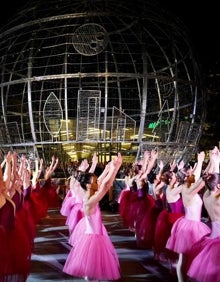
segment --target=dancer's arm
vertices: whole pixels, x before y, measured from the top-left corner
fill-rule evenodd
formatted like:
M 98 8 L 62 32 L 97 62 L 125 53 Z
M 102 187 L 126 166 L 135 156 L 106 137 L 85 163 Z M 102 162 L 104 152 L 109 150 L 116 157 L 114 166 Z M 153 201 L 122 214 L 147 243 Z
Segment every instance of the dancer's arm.
M 192 173 L 195 177 L 195 181 L 196 181 L 200 178 L 202 170 L 202 166 L 205 158 L 205 152 L 203 151 L 199 153 L 198 152 L 197 158 L 197 162 L 192 171 Z
M 148 174 L 150 173 L 153 168 L 158 157 L 158 151 L 153 149 L 150 154 L 150 157 L 148 162 L 147 167 L 144 173 L 141 178 L 142 179 L 147 179 Z
M 54 172 L 58 165 L 59 159 L 57 158 L 54 157 L 56 156 L 52 156 L 51 164 L 50 165 L 49 169 L 47 169 L 44 176 L 45 180 L 49 179 L 51 176 L 53 172 Z
M 5 159 L 6 159 L 4 172 L 3 175 L 3 180 L 4 180 L 7 191 L 9 190 L 11 181 L 12 167 L 12 163 L 11 165 L 12 159 L 12 153 L 10 150 L 7 154 Z
M 31 178 L 32 183 L 32 187 L 35 187 L 37 183 L 37 182 L 39 179 L 41 173 L 43 169 L 43 159 L 40 159 L 40 163 L 39 165 L 39 160 L 37 157 L 35 160 L 35 168 L 32 172 L 32 180 Z
M 98 162 L 98 158 L 95 152 L 93 155 L 92 162 L 92 164 L 89 170 L 90 173 L 94 173 L 96 167 Z
M 117 173 L 122 163 L 122 157 L 120 153 L 118 153 L 118 156 L 113 159 L 107 166 L 107 172 L 105 176 L 99 184 L 99 187 L 97 192 L 89 198 L 87 205 L 89 205 L 93 206 L 99 202 L 109 190 L 112 186 L 115 179 Z

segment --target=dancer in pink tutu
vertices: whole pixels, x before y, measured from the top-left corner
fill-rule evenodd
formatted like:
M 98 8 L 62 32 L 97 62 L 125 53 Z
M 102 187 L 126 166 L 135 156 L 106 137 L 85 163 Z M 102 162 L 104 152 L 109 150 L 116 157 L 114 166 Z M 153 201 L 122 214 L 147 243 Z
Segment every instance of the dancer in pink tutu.
M 96 153 L 93 154 L 92 163 L 89 169 L 89 167 L 88 159 L 84 159 L 81 163 L 74 175 L 71 176 L 70 181 L 70 188 L 63 202 L 60 210 L 61 214 L 67 217 L 66 222 L 67 227 L 68 225 L 70 237 L 69 239 L 69 243 L 72 244 L 71 234 L 75 228 L 76 225 L 79 221 L 84 215 L 83 208 L 83 198 L 84 192 L 78 180 L 78 178 L 83 172 L 83 174 L 87 171 L 90 173 L 94 173 L 96 167 L 98 162 L 98 159 Z
M 203 196 L 204 205 L 209 216 L 211 223 L 211 232 L 209 235 L 205 236 L 197 243 L 193 246 L 189 254 L 188 263 L 189 269 L 187 273 L 192 281 L 201 282 L 206 282 L 213 281 L 220 282 L 220 263 L 219 265 L 220 257 L 220 177 L 219 170 L 220 158 L 220 154 L 218 150 L 215 156 L 215 162 L 216 166 L 215 173 L 207 174 L 203 177 L 206 190 Z
M 204 236 L 210 233 L 210 228 L 206 224 L 201 221 L 201 215 L 203 202 L 201 197 L 199 193 L 204 186 L 201 176 L 202 167 L 205 156 L 205 152 L 200 152 L 197 157 L 197 163 L 194 168 L 191 174 L 187 178 L 186 182 L 182 186 L 182 198 L 185 212 L 184 216 L 179 218 L 173 225 L 170 236 L 167 242 L 166 247 L 171 250 L 179 254 L 179 258 L 176 269 L 177 271 L 178 281 L 186 281 L 186 263 L 187 255 L 194 244 L 200 240 Z
M 68 221 L 71 210 L 75 203 L 76 190 L 75 188 L 77 184 L 78 183 L 76 179 L 77 171 L 74 171 L 72 176 L 68 179 L 68 190 L 62 203 L 60 211 L 61 215 L 65 216 L 66 218 L 66 223 L 65 223 L 68 227 Z
M 76 226 L 81 219 L 84 215 L 83 206 L 83 202 L 84 192 L 78 180 L 81 176 L 83 174 L 85 174 L 85 172 L 80 171 L 79 173 L 79 170 L 76 179 L 71 182 L 70 181 L 70 186 L 73 193 L 74 193 L 73 196 L 72 206 L 70 210 L 68 217 L 67 215 L 66 225 L 68 225 L 69 231 L 69 242 L 72 246 L 73 245 L 73 241 L 72 234 Z
M 75 277 L 83 277 L 91 281 L 98 280 L 118 280 L 120 277 L 120 267 L 118 257 L 115 249 L 107 233 L 103 231 L 105 229 L 101 218 L 101 212 L 99 206 L 100 201 L 110 189 L 117 173 L 122 163 L 122 158 L 119 152 L 117 157 L 107 164 L 103 172 L 99 177 L 98 184 L 93 182 L 96 180 L 96 175 L 88 173 L 82 174 L 79 180 L 83 189 L 85 189 L 85 192 L 83 200 L 84 216 L 77 225 L 73 233 L 79 234 L 78 238 L 74 242 L 74 246 L 71 250 L 68 256 L 63 269 L 64 272 Z M 98 190 L 94 193 L 94 189 Z M 76 230 L 80 228 L 80 231 Z

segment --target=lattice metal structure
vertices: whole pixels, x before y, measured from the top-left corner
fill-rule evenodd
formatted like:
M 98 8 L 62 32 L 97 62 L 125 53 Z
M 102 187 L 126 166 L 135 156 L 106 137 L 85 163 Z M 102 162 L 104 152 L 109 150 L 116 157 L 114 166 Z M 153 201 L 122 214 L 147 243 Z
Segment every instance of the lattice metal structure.
M 126 142 L 129 138 L 130 142 L 133 142 L 135 138 L 136 126 L 136 121 L 127 115 L 122 111 L 119 109 L 115 107 L 113 107 L 112 117 L 111 132 L 111 141 L 122 142 Z
M 31 0 L 0 29 L 1 104 L 0 137 L 0 145 L 3 150 L 12 149 L 32 151 L 45 157 L 58 151 L 65 160 L 72 160 L 90 156 L 96 150 L 106 161 L 119 150 L 128 158 L 139 158 L 145 149 L 159 147 L 162 159 L 167 160 L 173 156 L 188 159 L 196 151 L 205 114 L 204 112 L 205 94 L 201 86 L 200 72 L 193 48 L 184 24 L 170 13 L 164 10 L 153 0 L 137 0 L 131 1 L 119 0 Z M 185 138 L 179 138 L 183 132 L 181 125 L 186 121 L 188 125 L 184 127 Z M 10 130 L 10 124 L 16 124 L 14 132 Z
M 43 110 L 43 114 L 44 124 L 46 128 L 51 135 L 51 136 L 55 138 L 58 137 L 61 129 L 63 117 L 63 113 L 61 105 L 58 99 L 54 93 L 52 91 L 47 98 L 46 102 L 45 102 Z
M 101 138 L 100 133 L 100 109 L 101 93 L 100 91 L 86 90 L 80 90 L 78 93 L 78 98 L 77 105 L 78 103 L 77 114 L 77 131 L 76 129 L 77 135 L 77 141 L 95 140 L 99 140 Z

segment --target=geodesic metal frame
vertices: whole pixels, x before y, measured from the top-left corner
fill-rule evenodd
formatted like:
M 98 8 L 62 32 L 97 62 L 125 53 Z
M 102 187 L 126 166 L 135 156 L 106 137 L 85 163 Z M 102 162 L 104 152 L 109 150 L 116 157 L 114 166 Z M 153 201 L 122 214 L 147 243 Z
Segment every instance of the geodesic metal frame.
M 171 158 L 188 160 L 196 150 L 201 133 L 201 129 L 204 119 L 204 94 L 200 84 L 200 73 L 185 26 L 152 1 L 141 0 L 128 2 L 124 0 L 96 1 L 87 0 L 43 1 L 31 1 L 6 25 L 0 30 L 1 90 L 1 106 L 0 143 L 2 148 L 10 147 L 22 150 L 33 150 L 38 153 L 55 152 L 58 144 L 63 157 L 74 159 L 87 156 L 97 150 L 101 156 L 114 154 L 119 150 L 126 151 L 126 155 L 140 157 L 144 150 L 156 147 L 160 148 L 161 156 L 166 162 Z M 98 132 L 92 133 L 87 119 L 83 125 L 77 125 L 77 114 L 80 101 L 77 93 L 81 91 L 99 91 L 101 95 L 97 111 L 99 124 L 92 129 Z M 111 123 L 115 108 L 119 109 L 118 119 L 122 121 L 120 112 L 135 122 L 126 128 L 128 134 L 123 134 L 123 142 L 111 136 L 121 136 L 121 127 Z M 52 92 L 60 105 L 57 114 L 48 114 L 43 110 Z M 45 120 L 45 114 L 54 120 L 46 121 L 60 126 L 55 138 L 51 133 Z M 11 138 L 9 126 L 15 122 L 19 133 L 19 138 Z M 80 128 L 91 132 L 84 138 L 78 138 Z M 179 138 L 184 131 L 185 138 Z

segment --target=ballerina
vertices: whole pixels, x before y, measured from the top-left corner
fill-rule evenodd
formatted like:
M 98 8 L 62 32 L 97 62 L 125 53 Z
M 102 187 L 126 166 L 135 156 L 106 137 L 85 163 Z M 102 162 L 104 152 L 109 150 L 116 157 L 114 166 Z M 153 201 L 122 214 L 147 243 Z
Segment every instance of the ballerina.
M 71 176 L 70 181 L 70 188 L 63 202 L 60 210 L 61 214 L 67 217 L 66 220 L 66 225 L 68 226 L 69 230 L 70 237 L 69 238 L 69 244 L 73 244 L 72 240 L 71 235 L 76 225 L 84 215 L 83 208 L 83 190 L 79 183 L 78 178 L 82 174 L 83 174 L 87 171 L 90 173 L 94 173 L 96 167 L 98 162 L 98 159 L 96 153 L 93 154 L 92 163 L 90 167 L 89 168 L 89 164 L 86 158 L 81 163 L 74 175 Z
M 184 216 L 181 217 L 175 221 L 172 227 L 171 234 L 166 244 L 166 248 L 179 254 L 178 262 L 176 268 L 178 279 L 178 281 L 185 281 L 186 277 L 185 263 L 187 255 L 193 245 L 198 241 L 205 235 L 210 234 L 210 228 L 206 224 L 201 221 L 201 214 L 203 202 L 198 192 L 203 188 L 203 180 L 199 178 L 201 174 L 202 166 L 205 156 L 205 152 L 200 152 L 197 157 L 197 163 L 194 168 L 192 173 L 188 175 L 184 184 L 182 184 L 182 189 L 181 193 L 185 212 Z
M 120 277 L 120 265 L 116 251 L 106 231 L 101 218 L 101 211 L 99 205 L 100 200 L 102 199 L 112 186 L 116 175 L 122 163 L 122 158 L 120 152 L 117 157 L 107 164 L 103 172 L 96 183 L 96 175 L 89 173 L 82 174 L 79 180 L 83 189 L 85 189 L 83 201 L 84 217 L 79 222 L 73 232 L 73 234 L 77 234 L 74 244 L 66 260 L 63 270 L 66 273 L 75 277 L 83 277 L 88 280 L 118 280 Z
M 204 192 L 203 199 L 204 205 L 209 217 L 211 224 L 211 233 L 204 237 L 198 242 L 193 246 L 188 256 L 188 269 L 187 276 L 194 281 L 199 282 L 220 281 L 220 268 L 219 264 L 220 256 L 220 176 L 219 172 L 220 156 L 219 150 L 216 150 L 213 160 L 215 164 L 214 167 L 214 173 L 210 173 L 203 176 L 204 184 L 207 190 Z

